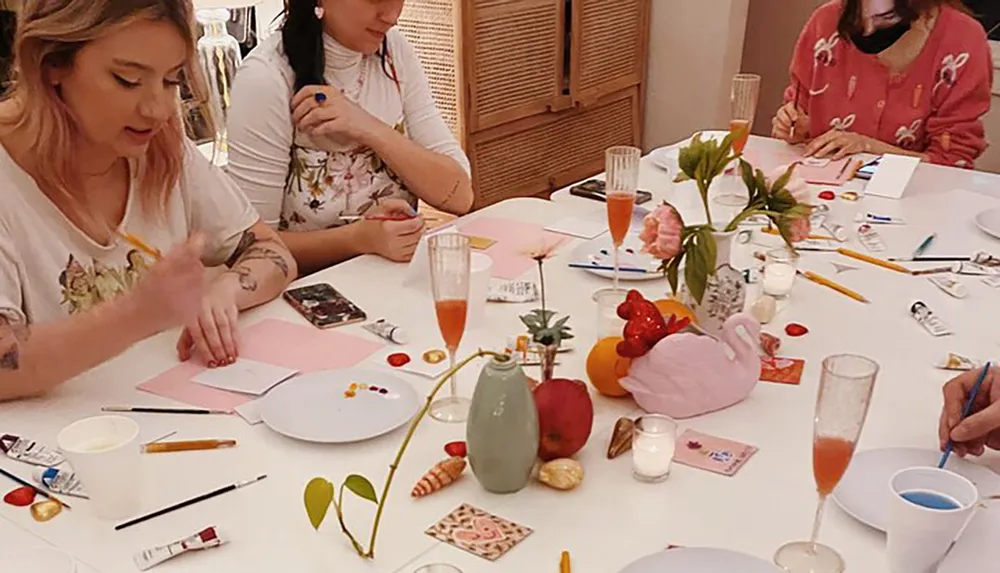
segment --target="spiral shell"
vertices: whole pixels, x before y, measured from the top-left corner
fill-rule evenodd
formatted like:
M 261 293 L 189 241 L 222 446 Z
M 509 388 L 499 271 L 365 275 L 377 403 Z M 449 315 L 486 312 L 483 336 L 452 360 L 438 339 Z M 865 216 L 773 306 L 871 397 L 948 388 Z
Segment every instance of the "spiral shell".
M 425 496 L 438 491 L 457 480 L 463 472 L 466 466 L 466 460 L 460 457 L 452 457 L 438 463 L 433 467 L 420 479 L 411 492 L 411 496 L 417 498 Z
M 575 460 L 566 458 L 562 458 L 547 462 L 540 467 L 537 479 L 542 483 L 555 489 L 562 490 L 570 490 L 581 484 L 584 476 L 583 467 Z

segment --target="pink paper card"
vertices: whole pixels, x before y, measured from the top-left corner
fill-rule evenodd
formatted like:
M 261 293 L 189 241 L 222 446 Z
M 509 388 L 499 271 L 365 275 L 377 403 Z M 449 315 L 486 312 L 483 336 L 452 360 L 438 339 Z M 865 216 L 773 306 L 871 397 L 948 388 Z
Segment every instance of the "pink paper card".
M 143 391 L 190 405 L 195 407 L 227 411 L 231 413 L 235 408 L 255 399 L 255 396 L 235 393 L 214 388 L 193 382 L 192 378 L 206 369 L 197 363 L 189 361 L 178 365 L 141 384 L 137 388 Z
M 765 153 L 748 151 L 744 155 L 744 159 L 756 169 L 760 169 L 765 175 L 770 175 L 775 169 L 786 168 L 793 163 L 800 163 L 795 167 L 794 177 L 804 179 L 808 184 L 838 186 L 843 185 L 854 175 L 849 164 L 855 160 L 851 157 L 844 158 L 838 161 L 814 160 L 792 152 L 775 152 Z
M 322 330 L 315 327 L 276 319 L 265 319 L 248 327 L 241 335 L 241 357 L 265 363 L 305 372 L 352 367 L 384 347 L 382 344 L 331 329 Z
M 535 262 L 525 252 L 547 246 L 557 248 L 570 239 L 565 236 L 547 231 L 540 225 L 504 218 L 480 216 L 473 220 L 459 225 L 457 230 L 465 235 L 488 238 L 497 242 L 484 251 L 493 260 L 493 277 L 506 280 L 516 279 L 535 266 Z

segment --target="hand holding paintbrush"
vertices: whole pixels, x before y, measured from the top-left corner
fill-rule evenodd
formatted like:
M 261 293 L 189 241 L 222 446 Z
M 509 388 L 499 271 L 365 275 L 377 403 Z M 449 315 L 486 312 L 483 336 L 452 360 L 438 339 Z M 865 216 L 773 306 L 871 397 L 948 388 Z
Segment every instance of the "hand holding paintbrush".
M 987 448 L 1000 450 L 1000 386 L 997 386 L 997 370 L 988 364 L 983 367 L 968 371 L 949 381 L 943 388 L 944 404 L 940 418 L 939 433 L 940 445 L 945 454 L 942 458 L 942 466 L 952 450 L 960 456 L 971 455 L 982 455 Z

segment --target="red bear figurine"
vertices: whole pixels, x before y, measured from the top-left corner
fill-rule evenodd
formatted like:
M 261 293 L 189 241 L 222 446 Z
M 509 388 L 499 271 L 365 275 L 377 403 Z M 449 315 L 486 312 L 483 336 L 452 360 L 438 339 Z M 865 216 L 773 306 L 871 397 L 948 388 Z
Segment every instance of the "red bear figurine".
M 663 315 L 653 302 L 646 299 L 636 290 L 630 290 L 624 302 L 620 304 L 617 310 L 618 316 L 626 321 L 623 331 L 623 341 L 616 346 L 617 353 L 622 357 L 629 358 L 637 358 L 646 354 L 662 339 L 683 329 L 691 322 L 687 317 L 679 321 L 672 315 L 668 321 L 664 319 Z

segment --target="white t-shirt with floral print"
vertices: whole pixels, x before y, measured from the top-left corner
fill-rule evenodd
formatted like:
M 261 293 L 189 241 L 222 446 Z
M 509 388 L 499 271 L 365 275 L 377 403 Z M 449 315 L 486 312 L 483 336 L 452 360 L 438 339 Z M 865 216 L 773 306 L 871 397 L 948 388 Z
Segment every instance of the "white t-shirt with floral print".
M 88 311 L 101 303 L 112 299 L 133 286 L 153 261 L 130 245 L 120 240 L 108 245 L 99 244 L 77 228 L 37 186 L 35 182 L 0 145 L 0 304 L 0 315 L 16 322 L 39 323 L 54 321 L 75 313 Z M 242 234 L 259 220 L 258 214 L 227 175 L 208 161 L 190 142 L 186 142 L 182 176 L 166 206 L 165 216 L 147 215 L 137 194 L 137 183 L 134 178 L 120 230 L 139 237 L 150 246 L 166 252 L 196 231 L 203 231 L 207 240 L 204 262 L 209 266 L 222 265 L 235 250 Z
M 283 51 L 279 34 L 274 34 L 257 47 L 242 64 L 234 81 L 227 123 L 229 150 L 227 170 L 268 224 L 282 230 L 305 231 L 326 229 L 347 223 L 341 217 L 361 215 L 380 200 L 398 197 L 415 205 L 416 200 L 389 166 L 371 149 L 352 141 L 333 143 L 312 141 L 307 135 L 297 132 L 292 122 L 291 100 L 294 94 L 294 74 Z M 468 159 L 437 108 L 418 57 L 402 33 L 394 29 L 387 36 L 389 56 L 384 65 L 379 55 L 367 56 L 348 50 L 328 35 L 324 36 L 325 63 L 324 76 L 327 82 L 370 113 L 425 148 L 455 159 L 469 173 Z

